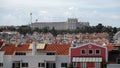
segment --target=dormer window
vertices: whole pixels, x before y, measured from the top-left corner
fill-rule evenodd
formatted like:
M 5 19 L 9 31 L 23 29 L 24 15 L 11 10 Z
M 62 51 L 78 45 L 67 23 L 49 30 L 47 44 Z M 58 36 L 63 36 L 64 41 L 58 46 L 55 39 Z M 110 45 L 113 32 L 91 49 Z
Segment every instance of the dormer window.
M 85 54 L 85 49 L 82 49 L 81 52 L 81 54 Z
M 93 54 L 93 50 L 89 50 L 89 54 Z
M 96 54 L 100 54 L 100 50 L 96 50 L 95 52 Z
M 15 55 L 26 55 L 26 53 L 24 52 L 16 52 Z

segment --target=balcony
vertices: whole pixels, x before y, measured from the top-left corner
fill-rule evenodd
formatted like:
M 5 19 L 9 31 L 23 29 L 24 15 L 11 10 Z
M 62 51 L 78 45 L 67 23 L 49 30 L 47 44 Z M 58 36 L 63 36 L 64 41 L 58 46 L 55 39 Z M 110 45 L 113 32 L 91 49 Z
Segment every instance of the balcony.
M 56 55 L 33 55 L 35 56 L 31 55 L 23 55 L 25 56 L 21 55 L 13 55 L 12 58 L 13 61 L 18 61 L 22 59 L 24 61 L 25 60 L 26 61 L 30 61 L 31 63 L 32 60 L 37 61 L 42 61 L 40 62 L 49 61 L 56 61 Z

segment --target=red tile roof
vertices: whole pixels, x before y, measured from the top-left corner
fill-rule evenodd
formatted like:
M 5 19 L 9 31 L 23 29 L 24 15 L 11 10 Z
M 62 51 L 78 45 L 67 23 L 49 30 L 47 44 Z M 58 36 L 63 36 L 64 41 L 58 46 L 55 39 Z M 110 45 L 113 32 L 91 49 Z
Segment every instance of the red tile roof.
M 57 55 L 68 55 L 69 53 L 70 44 L 47 44 L 45 50 L 46 51 L 56 51 Z
M 28 51 L 29 49 L 28 50 L 29 45 L 27 44 L 18 45 L 16 48 L 15 44 L 7 44 L 0 49 L 3 51 L 5 51 L 5 55 L 11 55 L 15 52 L 13 51 Z
M 3 51 L 5 51 L 5 54 L 8 55 L 12 55 L 14 51 L 15 45 L 11 44 L 8 44 L 4 46 L 0 49 Z
M 56 55 L 68 55 L 69 53 L 70 44 L 46 44 L 45 49 L 42 51 L 54 51 L 58 54 Z M 5 55 L 11 55 L 16 51 L 29 51 L 32 49 L 29 49 L 29 44 L 24 44 L 18 45 L 16 48 L 15 44 L 7 44 L 1 48 L 1 51 L 5 51 Z M 38 49 L 38 51 L 39 51 L 39 50 Z

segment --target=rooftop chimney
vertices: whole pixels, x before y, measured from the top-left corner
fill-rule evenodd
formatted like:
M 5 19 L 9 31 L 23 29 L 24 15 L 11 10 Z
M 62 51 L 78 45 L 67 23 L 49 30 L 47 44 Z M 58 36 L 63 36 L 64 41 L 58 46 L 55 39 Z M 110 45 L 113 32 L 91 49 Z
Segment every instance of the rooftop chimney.
M 71 44 L 72 47 L 76 47 L 75 40 L 73 40 Z
M 36 42 L 33 42 L 32 45 L 32 55 L 36 55 Z

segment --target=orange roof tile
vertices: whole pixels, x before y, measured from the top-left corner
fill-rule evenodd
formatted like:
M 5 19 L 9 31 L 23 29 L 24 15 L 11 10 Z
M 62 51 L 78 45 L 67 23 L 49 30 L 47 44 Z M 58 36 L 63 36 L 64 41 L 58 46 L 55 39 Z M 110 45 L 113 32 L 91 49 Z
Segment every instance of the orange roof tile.
M 3 51 L 5 51 L 5 55 L 11 55 L 15 52 L 13 51 L 28 51 L 29 49 L 28 50 L 29 45 L 28 44 L 24 44 L 18 45 L 16 48 L 15 44 L 7 44 L 0 49 Z
M 70 44 L 47 44 L 45 50 L 46 51 L 56 51 L 57 55 L 68 55 L 69 53 Z
M 15 45 L 13 44 L 7 44 L 1 48 L 1 50 L 6 52 L 4 53 L 7 55 L 12 55 L 13 54 Z
M 46 44 L 44 51 L 54 51 L 58 54 L 56 55 L 68 55 L 69 53 L 70 44 Z M 32 49 L 29 49 L 29 44 L 21 44 L 16 47 L 15 44 L 7 44 L 0 49 L 3 51 L 5 51 L 5 55 L 11 55 L 16 51 L 29 51 Z

